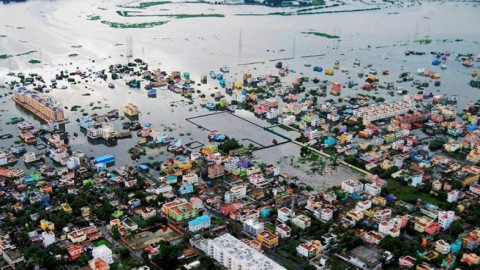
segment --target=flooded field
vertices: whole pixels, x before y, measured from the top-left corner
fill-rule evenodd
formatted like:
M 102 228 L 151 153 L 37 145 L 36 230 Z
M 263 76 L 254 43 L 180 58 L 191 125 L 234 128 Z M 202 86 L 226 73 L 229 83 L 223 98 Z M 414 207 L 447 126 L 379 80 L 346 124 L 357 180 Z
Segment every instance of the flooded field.
M 293 143 L 288 143 L 276 147 L 255 151 L 254 155 L 268 163 L 281 167 L 284 173 L 291 176 L 296 176 L 300 179 L 299 183 L 302 182 L 318 190 L 328 187 L 339 185 L 346 179 L 357 179 L 363 176 L 362 175 L 342 166 L 338 166 L 334 167 L 330 166 L 330 162 L 325 158 L 320 158 L 318 162 L 310 162 L 299 159 L 300 150 L 299 146 Z M 315 169 L 321 169 L 319 168 L 325 165 L 324 175 L 315 173 Z
M 261 127 L 228 113 L 218 113 L 220 114 L 207 115 L 189 120 L 200 126 L 209 130 L 217 130 L 221 132 L 225 132 L 227 136 L 236 138 L 241 144 L 247 145 L 252 144 L 256 147 L 265 147 L 274 145 L 272 140 L 275 140 L 279 143 L 288 141 L 281 137 L 265 130 Z

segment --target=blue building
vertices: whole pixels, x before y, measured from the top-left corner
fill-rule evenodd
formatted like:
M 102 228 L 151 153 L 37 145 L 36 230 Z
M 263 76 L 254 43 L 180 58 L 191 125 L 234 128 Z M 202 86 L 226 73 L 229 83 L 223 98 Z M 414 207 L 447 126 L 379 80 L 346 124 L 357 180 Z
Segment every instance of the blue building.
M 165 183 L 168 184 L 174 184 L 178 182 L 178 177 L 175 175 L 169 175 L 165 177 Z
M 89 128 L 95 126 L 96 122 L 90 117 L 92 116 L 86 116 L 84 117 L 79 119 L 79 126 L 82 128 L 88 129 Z
M 194 232 L 201 231 L 199 230 L 211 228 L 210 227 L 211 223 L 211 217 L 207 215 L 203 215 L 203 216 L 198 217 L 195 219 L 188 222 L 189 227 L 189 231 Z
M 136 166 L 139 170 L 145 173 L 149 173 L 150 169 L 147 165 L 143 164 L 140 164 Z
M 456 240 L 456 241 L 450 244 L 450 252 L 458 252 L 462 247 L 462 241 L 459 239 Z
M 179 188 L 178 192 L 182 195 L 193 193 L 194 191 L 193 185 L 189 184 L 187 185 L 183 185 Z
M 336 141 L 334 138 L 329 136 L 330 137 L 328 137 L 324 140 L 324 144 L 325 144 L 329 147 L 333 147 L 335 145 Z
M 107 165 L 112 164 L 115 162 L 115 157 L 112 155 L 105 155 L 103 156 L 102 156 L 95 158 L 95 163 L 98 164 L 103 164 Z

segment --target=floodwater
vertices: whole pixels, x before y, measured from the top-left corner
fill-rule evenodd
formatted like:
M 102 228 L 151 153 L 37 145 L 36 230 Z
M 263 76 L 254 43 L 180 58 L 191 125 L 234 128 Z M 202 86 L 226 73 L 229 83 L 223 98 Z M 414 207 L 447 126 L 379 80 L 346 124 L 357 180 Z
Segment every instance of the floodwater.
M 464 105 L 480 98 L 479 90 L 469 87 L 470 72 L 479 66 L 478 61 L 473 68 L 466 68 L 452 58 L 447 60 L 448 69 L 444 70 L 431 65 L 433 58 L 431 51 L 478 54 L 480 38 L 480 5 L 475 3 L 433 2 L 420 5 L 407 2 L 400 7 L 371 1 L 345 1 L 346 5 L 329 9 L 333 11 L 380 7 L 380 10 L 325 14 L 281 16 L 238 16 L 237 14 L 264 14 L 272 12 L 291 12 L 297 8 L 272 8 L 261 6 L 223 5 L 173 3 L 140 9 L 119 7 L 118 5 L 138 5 L 138 1 L 113 0 L 109 1 L 83 0 L 42 1 L 32 0 L 25 3 L 0 5 L 0 54 L 16 55 L 35 50 L 31 54 L 0 60 L 0 83 L 11 80 L 7 72 L 38 72 L 48 79 L 60 70 L 74 71 L 76 67 L 97 69 L 105 69 L 111 64 L 128 62 L 125 56 L 129 50 L 127 41 L 131 36 L 133 57 L 145 59 L 151 67 L 169 71 L 176 70 L 189 71 L 193 79 L 199 81 L 200 76 L 226 65 L 230 67 L 230 73 L 226 76 L 228 80 L 240 80 L 244 72 L 251 72 L 255 75 L 276 74 L 275 63 L 281 61 L 296 71 L 281 79 L 285 86 L 301 75 L 345 83 L 351 77 L 361 85 L 363 81 L 355 75 L 362 67 L 353 67 L 353 59 L 359 59 L 363 65 L 371 64 L 379 71 L 389 68 L 390 76 L 379 76 L 381 82 L 394 82 L 400 73 L 407 71 L 414 72 L 420 67 L 440 73 L 441 87 L 429 87 L 433 93 L 457 94 L 459 98 L 458 109 L 462 109 Z M 207 113 L 200 108 L 198 97 L 191 106 L 179 96 L 168 91 L 159 90 L 157 99 L 148 99 L 144 90 L 129 90 L 121 79 L 114 90 L 108 89 L 105 82 L 85 82 L 65 90 L 54 90 L 51 96 L 63 106 L 81 105 L 88 112 L 103 113 L 112 109 L 122 109 L 129 101 L 138 104 L 142 112 L 140 122 L 148 122 L 178 138 L 183 132 L 182 143 L 198 141 L 207 145 L 206 133 L 183 119 Z M 115 154 L 119 164 L 127 163 L 126 151 L 135 144 L 136 138 L 118 141 L 115 147 L 91 144 L 81 135 L 71 141 L 72 148 L 84 151 L 90 155 Z M 27 114 L 15 106 L 8 96 L 0 99 L 1 109 L 0 133 L 16 132 L 16 128 L 5 124 L 10 117 Z M 164 25 L 139 29 L 116 29 L 102 23 L 103 19 L 108 22 L 137 23 L 168 21 Z M 337 71 L 332 77 L 312 71 L 313 66 L 332 67 L 335 60 L 340 60 L 340 68 L 348 68 L 349 74 Z M 174 14 L 202 14 L 224 14 L 222 18 L 180 18 L 151 16 Z M 72 121 L 65 128 L 71 133 L 80 131 L 75 121 L 82 114 L 65 109 L 66 116 Z M 166 150 L 149 150 L 150 160 L 145 157 L 141 161 L 164 160 Z M 218 85 L 210 80 L 208 85 L 195 87 L 208 97 Z M 340 36 L 339 40 L 304 34 L 310 30 Z M 135 11 L 144 17 L 122 17 L 116 11 Z M 422 56 L 404 56 L 406 49 L 427 52 Z M 343 90 L 341 97 L 363 92 L 357 88 Z M 433 40 L 430 45 L 421 45 L 413 41 L 427 37 Z M 1 148 L 8 148 L 17 138 L 0 142 Z M 403 87 L 415 94 L 414 86 L 404 83 Z M 91 101 L 103 109 L 92 111 L 90 105 Z M 249 114 L 237 112 L 254 121 L 261 122 Z M 28 64 L 31 59 L 42 60 L 41 64 Z M 385 90 L 380 90 L 376 96 L 386 96 Z M 93 16 L 99 16 L 99 20 L 88 20 Z M 305 62 L 311 63 L 312 67 L 304 67 Z M 81 95 L 88 92 L 92 95 L 87 97 Z M 336 2 L 326 1 L 329 6 Z M 69 54 L 79 54 L 73 58 Z M 120 120 L 115 123 L 120 128 Z M 332 98 L 328 96 L 319 101 Z

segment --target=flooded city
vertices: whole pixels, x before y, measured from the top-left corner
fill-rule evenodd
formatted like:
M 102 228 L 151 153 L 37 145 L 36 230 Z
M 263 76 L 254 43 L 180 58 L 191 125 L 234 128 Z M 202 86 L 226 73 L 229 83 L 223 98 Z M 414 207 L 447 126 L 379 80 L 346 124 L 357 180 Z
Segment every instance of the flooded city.
M 18 269 L 57 269 L 61 267 L 102 269 L 308 269 L 394 269 L 401 267 L 421 269 L 454 269 L 455 259 L 461 269 L 475 269 L 475 249 L 462 246 L 468 234 L 480 243 L 479 222 L 480 133 L 479 129 L 480 83 L 480 1 L 400 1 L 358 0 L 245 1 L 37 0 L 0 2 L 0 173 L 2 208 L 0 236 L 19 247 L 8 250 L 20 260 L 5 259 L 2 265 L 20 265 Z M 23 233 L 42 235 L 53 231 L 56 258 L 48 264 L 43 261 L 53 249 L 15 240 Z M 208 248 L 247 254 L 259 262 L 250 265 L 240 255 L 235 268 L 228 266 Z M 18 197 L 44 193 L 50 187 L 48 203 L 41 197 L 39 206 Z M 24 221 L 12 204 L 31 214 L 38 210 L 43 219 Z M 440 238 L 450 243 L 448 253 L 437 247 Z M 51 221 L 62 225 L 51 230 L 42 228 Z M 448 266 L 427 259 L 433 253 Z M 70 239 L 84 230 L 85 240 Z M 173 261 L 163 250 L 179 255 Z M 75 202 L 83 194 L 86 202 Z M 95 232 L 100 238 L 87 238 Z M 377 218 L 388 210 L 388 217 Z M 74 249 L 85 250 L 74 256 Z M 10 227 L 21 224 L 17 232 Z M 65 203 L 74 209 L 66 212 Z M 83 213 L 87 206 L 93 214 Z

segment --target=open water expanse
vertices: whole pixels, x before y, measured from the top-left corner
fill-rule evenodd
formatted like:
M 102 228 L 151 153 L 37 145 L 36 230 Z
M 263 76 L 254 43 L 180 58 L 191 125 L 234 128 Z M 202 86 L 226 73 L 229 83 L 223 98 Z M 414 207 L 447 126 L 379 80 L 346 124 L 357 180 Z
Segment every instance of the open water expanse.
M 297 13 L 302 7 L 272 8 L 263 6 L 229 5 L 176 2 L 140 8 L 142 1 L 98 0 L 66 0 L 48 1 L 32 0 L 25 3 L 0 4 L 0 55 L 6 55 L 0 62 L 0 84 L 12 80 L 8 72 L 38 73 L 49 79 L 61 70 L 75 71 L 77 67 L 96 70 L 108 68 L 109 64 L 126 63 L 130 37 L 133 58 L 143 58 L 151 67 L 168 71 L 177 70 L 190 72 L 192 79 L 199 81 L 200 76 L 228 65 L 231 72 L 225 77 L 230 81 L 238 81 L 246 71 L 257 75 L 278 74 L 274 66 L 279 60 L 296 71 L 281 79 L 286 86 L 299 76 L 316 77 L 344 83 L 351 77 L 361 85 L 364 81 L 355 75 L 368 63 L 380 72 L 384 69 L 390 70 L 390 75 L 379 77 L 381 82 L 395 82 L 401 72 L 415 72 L 420 66 L 441 74 L 441 86 L 428 89 L 435 94 L 459 95 L 458 109 L 480 98 L 480 90 L 469 87 L 470 72 L 480 66 L 479 62 L 474 62 L 474 67 L 466 68 L 452 57 L 446 61 L 448 68 L 444 70 L 432 65 L 431 51 L 480 54 L 480 3 L 432 2 L 413 3 L 407 2 L 392 5 L 386 2 L 376 3 L 369 1 L 326 1 L 327 7 L 341 2 L 340 6 L 314 10 L 317 12 L 332 11 L 332 13 L 306 15 Z M 65 90 L 53 90 L 50 95 L 63 106 L 81 105 L 87 112 L 104 113 L 112 109 L 122 109 L 129 101 L 139 105 L 142 112 L 139 121 L 149 123 L 186 143 L 196 141 L 208 145 L 206 133 L 184 119 L 208 113 L 200 105 L 199 97 L 191 105 L 178 95 L 160 88 L 157 99 L 148 99 L 145 90 L 133 90 L 126 87 L 124 81 L 117 80 L 115 89 L 108 89 L 106 82 L 91 81 L 73 86 Z M 70 142 L 72 148 L 84 151 L 90 155 L 113 154 L 117 156 L 117 164 L 126 164 L 129 159 L 125 152 L 136 143 L 136 138 L 121 140 L 113 147 L 102 144 L 94 145 L 81 135 Z M 16 127 L 5 123 L 12 117 L 20 116 L 33 121 L 32 117 L 17 107 L 8 96 L 0 99 L 0 133 L 17 133 Z M 331 68 L 337 59 L 341 68 L 348 69 L 348 73 L 337 71 L 333 77 L 312 71 L 313 66 Z M 82 114 L 65 109 L 65 113 L 70 122 L 65 128 L 71 133 L 80 131 L 75 121 Z M 148 155 L 141 161 L 165 160 L 166 149 L 148 150 Z M 195 87 L 209 98 L 219 83 L 210 80 L 209 84 Z M 165 23 L 148 28 L 113 28 L 111 23 L 150 26 Z M 255 118 L 252 114 L 238 111 L 238 114 L 262 126 L 270 125 Z M 359 87 L 350 89 L 345 87 L 340 97 L 364 93 Z M 5 149 L 14 144 L 16 138 L 0 141 L 0 146 Z M 404 56 L 406 50 L 427 52 L 421 56 Z M 325 37 L 312 35 L 304 32 L 319 32 L 339 37 L 330 39 Z M 184 15 L 214 14 L 219 17 L 204 17 L 186 18 Z M 417 92 L 411 84 L 400 84 L 411 93 Z M 267 15 L 274 12 L 291 12 L 291 16 Z M 431 44 L 420 44 L 414 40 L 431 39 Z M 361 67 L 352 67 L 355 59 L 361 60 Z M 385 89 L 374 94 L 387 97 Z M 102 109 L 92 111 L 91 102 Z M 39 64 L 28 63 L 32 59 L 41 60 Z M 2 96 L 10 90 L 0 89 Z M 222 131 L 234 137 L 227 129 Z M 305 63 L 311 63 L 312 67 L 305 67 Z M 121 120 L 115 123 L 120 128 Z M 352 12 L 365 9 L 375 10 Z M 81 96 L 88 92 L 91 96 Z M 329 94 L 324 100 L 332 98 Z

